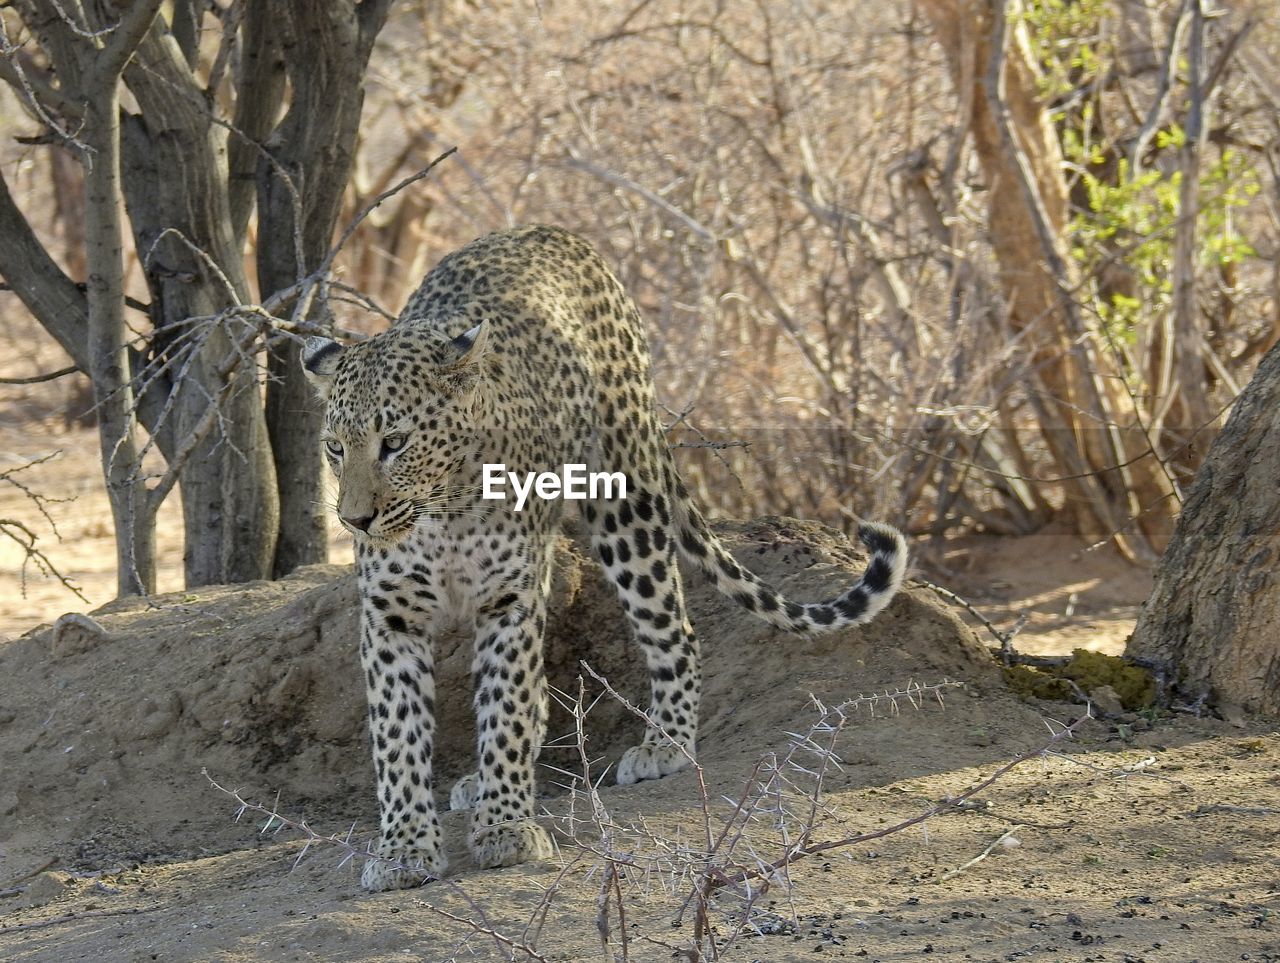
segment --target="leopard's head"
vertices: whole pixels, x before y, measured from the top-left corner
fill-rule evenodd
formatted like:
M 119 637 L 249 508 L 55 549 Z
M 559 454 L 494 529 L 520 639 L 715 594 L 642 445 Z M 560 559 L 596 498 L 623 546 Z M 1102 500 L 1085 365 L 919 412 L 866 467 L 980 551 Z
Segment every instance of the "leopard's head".
M 300 356 L 308 379 L 327 404 L 322 440 L 327 459 L 339 482 L 337 514 L 341 524 L 358 538 L 380 543 L 394 543 L 404 538 L 423 514 L 443 512 L 465 495 L 452 486 L 453 476 L 461 466 L 476 463 L 480 441 L 475 423 L 489 329 L 483 322 L 452 341 L 399 325 L 370 339 L 345 347 L 328 338 L 308 337 Z

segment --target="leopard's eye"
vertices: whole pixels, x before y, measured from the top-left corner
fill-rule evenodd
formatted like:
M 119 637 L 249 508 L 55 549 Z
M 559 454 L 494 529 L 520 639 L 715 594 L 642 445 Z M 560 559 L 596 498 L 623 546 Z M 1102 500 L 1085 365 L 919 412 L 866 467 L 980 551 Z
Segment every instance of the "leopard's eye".
M 341 458 L 344 452 L 343 445 L 335 439 L 326 439 L 325 446 L 329 454 L 335 458 Z
M 382 454 L 385 455 L 397 452 L 403 448 L 407 442 L 407 436 L 402 433 L 398 433 L 385 436 L 382 443 Z

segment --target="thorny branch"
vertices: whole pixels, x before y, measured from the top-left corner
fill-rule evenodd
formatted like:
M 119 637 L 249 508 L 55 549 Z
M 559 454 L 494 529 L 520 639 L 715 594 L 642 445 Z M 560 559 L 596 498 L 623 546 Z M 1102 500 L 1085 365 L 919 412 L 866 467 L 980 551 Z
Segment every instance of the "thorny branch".
M 1092 716 L 1087 712 L 1082 717 L 1056 730 L 1047 742 L 1008 761 L 989 776 L 956 795 L 947 797 L 918 815 L 881 829 L 795 848 L 785 853 L 762 869 L 745 869 L 735 874 L 717 873 L 713 878 L 711 892 L 727 887 L 736 888 L 755 880 L 766 886 L 778 871 L 803 859 L 824 853 L 846 848 L 901 832 L 935 817 L 962 807 L 963 803 L 985 790 L 1013 769 L 1027 761 L 1048 756 L 1056 745 L 1073 737 L 1077 729 Z
M 648 713 L 621 697 L 610 683 L 584 663 L 583 671 L 604 688 L 590 703 L 580 676 L 576 694 L 552 693 L 573 718 L 573 731 L 547 745 L 574 750 L 577 771 L 561 770 L 569 796 L 562 812 L 545 814 L 558 827 L 560 844 L 577 852 L 563 853 L 561 871 L 543 891 L 520 936 L 500 933 L 483 909 L 455 880 L 427 880 L 459 897 L 471 911 L 466 915 L 420 899 L 414 903 L 494 944 L 505 959 L 547 960 L 538 943 L 551 906 L 567 877 L 587 857 L 597 860 L 582 879 L 596 884 L 596 930 L 604 956 L 625 963 L 636 939 L 661 946 L 692 963 L 718 959 L 751 926 L 755 904 L 773 886 L 791 887 L 790 868 L 805 860 L 901 833 L 944 814 L 970 811 L 976 798 L 1024 762 L 1052 757 L 1118 778 L 1149 775 L 1150 759 L 1112 770 L 1062 754 L 1059 748 L 1092 718 L 1089 711 L 1067 724 L 1048 721 L 1049 739 L 1007 761 L 957 794 L 945 796 L 915 815 L 875 830 L 820 839 L 816 836 L 822 816 L 838 817 L 822 799 L 827 772 L 843 768 L 834 741 L 853 719 L 863 713 L 897 715 L 905 704 L 919 711 L 927 698 L 942 703 L 942 693 L 963 683 L 910 684 L 830 705 L 811 699 L 818 718 L 805 731 L 789 732 L 787 748 L 763 754 L 751 769 L 737 797 L 723 796 L 727 811 L 714 804 L 701 766 L 691 759 L 691 773 L 699 785 L 701 824 L 692 838 L 669 826 L 653 827 L 642 818 L 634 823 L 618 822 L 610 812 L 598 790 L 605 775 L 587 749 L 586 716 L 606 695 L 661 733 Z M 418 869 L 356 843 L 354 825 L 344 833 L 320 834 L 303 819 L 280 815 L 278 801 L 270 806 L 247 801 L 240 791 L 225 789 L 204 772 L 212 786 L 238 803 L 237 819 L 250 812 L 266 817 L 261 833 L 297 832 L 305 842 L 294 863 L 295 867 L 317 843 L 343 851 L 341 866 L 356 858 L 382 860 L 395 869 Z M 655 885 L 672 897 L 683 894 L 681 917 L 692 907 L 695 924 L 691 942 L 681 947 L 634 929 L 628 898 Z M 729 932 L 712 929 L 713 900 L 731 894 L 737 901 Z M 961 872 L 995 850 L 1004 836 L 977 858 L 951 872 Z
M 729 942 L 742 932 L 759 897 L 779 878 L 789 885 L 788 867 L 811 854 L 856 843 L 861 839 L 814 844 L 811 840 L 820 814 L 827 811 L 820 798 L 827 770 L 840 767 L 833 743 L 852 717 L 864 709 L 873 715 L 878 707 L 887 706 L 890 714 L 898 713 L 900 699 L 918 709 L 927 695 L 942 703 L 941 692 L 960 683 L 916 684 L 850 700 L 830 708 L 813 698 L 821 718 L 805 733 L 788 733 L 792 740 L 783 755 L 766 754 L 754 766 L 738 799 L 725 798 L 732 808 L 728 816 L 714 815 L 702 766 L 647 713 L 620 695 L 605 678 L 583 661 L 582 668 L 616 701 L 688 757 L 699 790 L 703 844 L 696 849 L 642 828 L 616 826 L 601 803 L 587 767 L 585 747 L 579 748 L 585 775 L 572 789 L 588 794 L 601 842 L 592 844 L 573 831 L 572 809 L 567 835 L 606 862 L 608 884 L 618 886 L 630 870 L 647 878 L 656 868 L 677 865 L 688 889 L 681 913 L 693 908 L 694 930 L 692 947 L 679 953 L 691 960 L 716 959 L 724 947 L 711 938 L 711 898 L 727 887 L 745 902 L 742 917 Z M 780 836 L 784 854 L 772 859 L 758 852 L 748 833 L 749 826 L 765 819 Z M 621 854 L 614 841 L 625 834 L 645 839 L 653 848 L 653 855 Z M 597 927 L 603 938 L 608 932 L 608 903 L 602 888 Z M 799 818 L 787 808 L 787 799 L 795 795 L 805 806 Z M 904 829 L 950 807 L 936 807 L 936 811 L 902 825 Z M 581 719 L 575 714 L 580 745 L 584 739 Z M 802 756 L 815 755 L 818 761 L 802 765 Z M 809 786 L 801 788 L 795 779 L 809 780 Z

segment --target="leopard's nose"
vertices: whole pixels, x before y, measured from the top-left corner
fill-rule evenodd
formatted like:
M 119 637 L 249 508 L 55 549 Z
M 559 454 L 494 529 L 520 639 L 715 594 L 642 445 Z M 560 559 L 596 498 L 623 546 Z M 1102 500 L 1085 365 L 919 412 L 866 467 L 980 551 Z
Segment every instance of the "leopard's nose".
M 358 517 L 342 515 L 339 516 L 341 521 L 348 527 L 364 532 L 368 532 L 370 526 L 376 517 L 376 513 Z

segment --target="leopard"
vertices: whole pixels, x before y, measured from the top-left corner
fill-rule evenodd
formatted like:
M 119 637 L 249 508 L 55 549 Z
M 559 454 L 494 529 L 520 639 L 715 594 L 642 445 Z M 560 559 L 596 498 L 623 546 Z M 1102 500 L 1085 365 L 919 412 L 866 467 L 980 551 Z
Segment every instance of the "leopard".
M 790 601 L 739 563 L 713 531 L 677 471 L 656 400 L 648 340 L 638 307 L 600 254 L 584 238 L 558 227 L 535 225 L 488 234 L 447 255 L 426 276 L 389 329 L 350 344 L 319 336 L 306 338 L 299 351 L 302 367 L 325 409 L 320 444 L 337 480 L 336 518 L 353 537 L 359 597 L 359 655 L 365 678 L 379 817 L 378 833 L 362 868 L 361 885 L 370 892 L 411 887 L 444 877 L 448 867 L 434 785 L 436 642 L 448 630 L 470 634 L 477 767 L 451 788 L 449 808 L 471 810 L 467 847 L 479 868 L 499 867 L 554 858 L 553 841 L 536 813 L 535 767 L 546 735 L 548 687 L 542 647 L 555 549 L 567 498 L 531 498 L 517 511 L 512 499 L 484 498 L 483 468 L 501 464 L 510 472 L 539 473 L 576 463 L 623 476 L 627 488 L 578 501 L 579 522 L 617 596 L 648 670 L 647 731 L 617 762 L 613 778 L 622 786 L 672 775 L 696 759 L 701 676 L 699 644 L 687 616 L 679 559 L 748 611 L 789 634 L 825 632 L 868 622 L 885 608 L 903 583 L 909 552 L 902 532 L 886 524 L 862 521 L 856 531 L 870 559 L 854 585 L 825 602 Z

